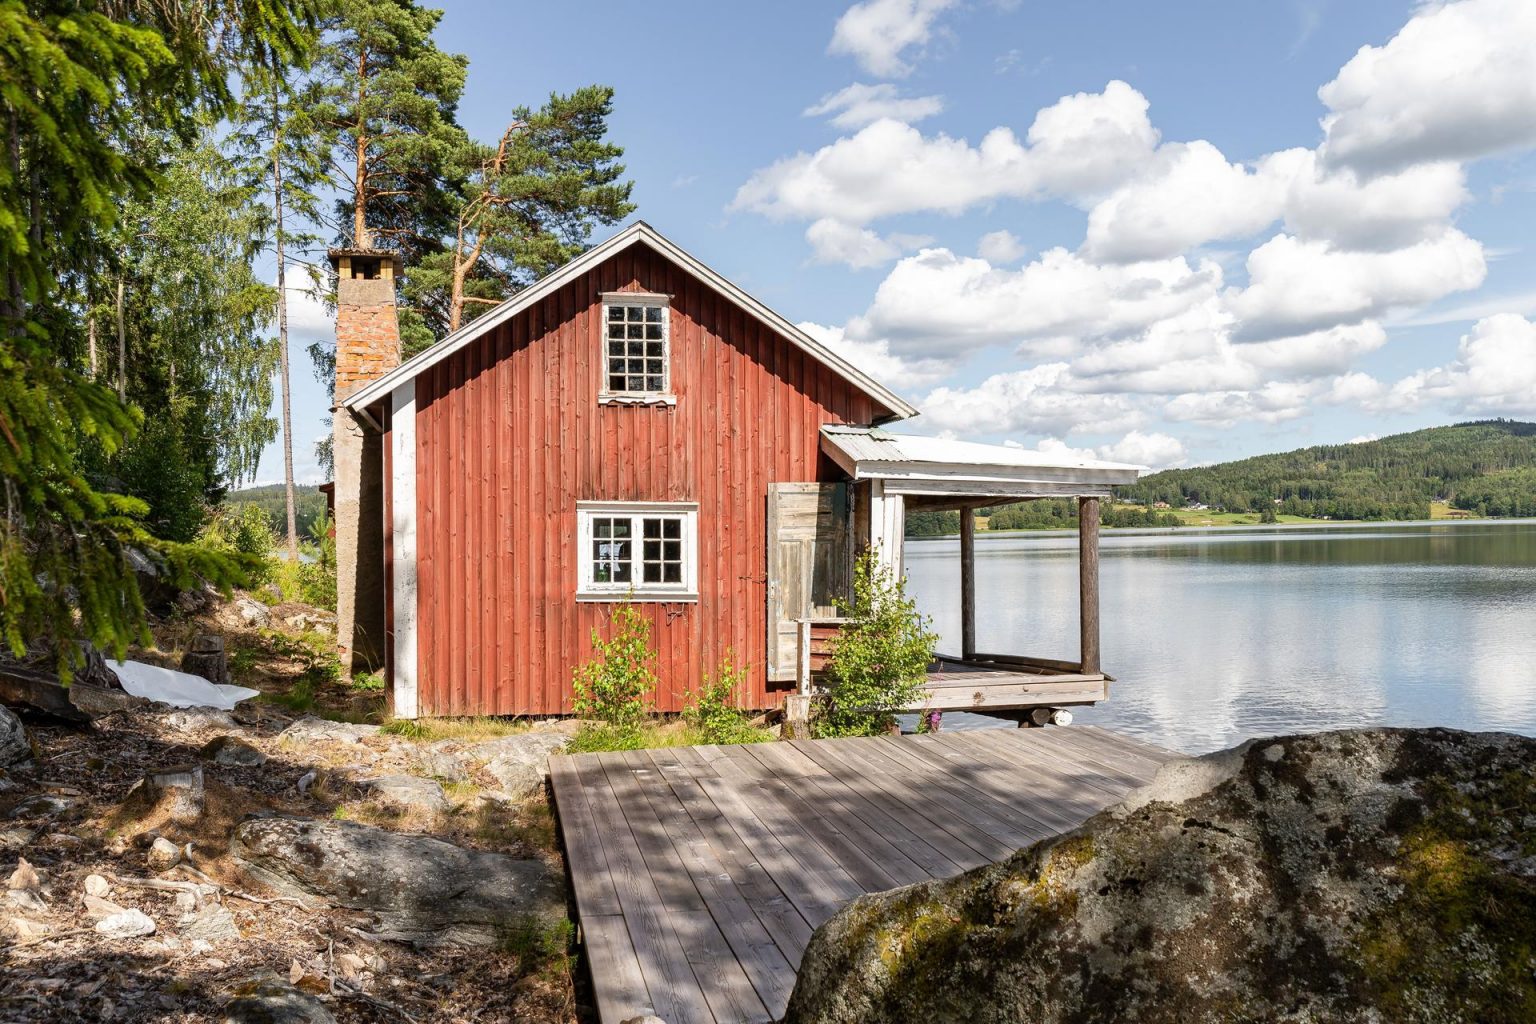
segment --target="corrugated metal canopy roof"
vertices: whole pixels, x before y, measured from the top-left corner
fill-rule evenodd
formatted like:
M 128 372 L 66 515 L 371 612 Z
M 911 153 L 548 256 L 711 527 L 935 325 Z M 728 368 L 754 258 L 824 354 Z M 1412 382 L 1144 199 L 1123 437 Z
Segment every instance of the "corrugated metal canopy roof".
M 1047 497 L 1075 495 L 1108 495 L 1110 486 L 1135 483 L 1143 467 L 1066 455 L 1056 455 L 1020 448 L 888 432 L 879 428 L 832 425 L 822 427 L 823 450 L 855 480 L 882 480 L 888 492 L 929 495 Z

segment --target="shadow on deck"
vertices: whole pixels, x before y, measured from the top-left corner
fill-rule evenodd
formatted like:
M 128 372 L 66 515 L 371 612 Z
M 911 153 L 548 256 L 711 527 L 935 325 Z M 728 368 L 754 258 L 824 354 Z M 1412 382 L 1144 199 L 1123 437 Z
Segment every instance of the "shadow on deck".
M 595 995 L 603 1024 L 652 1013 L 672 1024 L 728 1024 L 777 1020 L 786 1008 L 798 965 L 813 929 L 858 895 L 954 874 L 1003 859 L 1022 847 L 1072 828 L 1152 778 L 1160 764 L 1178 755 L 1095 727 L 1076 727 L 684 748 L 553 757 L 553 790 Z

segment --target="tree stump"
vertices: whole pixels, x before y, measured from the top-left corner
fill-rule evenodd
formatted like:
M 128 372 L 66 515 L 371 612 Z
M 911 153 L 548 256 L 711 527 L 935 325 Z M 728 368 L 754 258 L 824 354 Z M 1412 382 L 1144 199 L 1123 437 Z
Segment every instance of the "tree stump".
M 199 634 L 194 638 L 181 663 L 181 671 L 202 677 L 216 684 L 229 684 L 231 680 L 223 637 L 211 634 Z
M 144 810 L 164 806 L 172 820 L 184 824 L 194 822 L 202 815 L 204 806 L 204 775 L 202 766 L 193 764 L 172 767 L 147 775 L 131 788 L 125 800 L 125 805 Z

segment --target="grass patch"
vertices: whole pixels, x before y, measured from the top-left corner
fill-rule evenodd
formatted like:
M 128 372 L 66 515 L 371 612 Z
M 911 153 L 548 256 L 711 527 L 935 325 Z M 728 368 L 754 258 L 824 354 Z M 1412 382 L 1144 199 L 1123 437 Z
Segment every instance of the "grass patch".
M 527 720 L 483 716 L 457 719 L 419 719 L 415 720 L 393 719 L 383 725 L 381 731 L 408 739 L 423 742 L 453 740 L 470 743 L 500 738 L 525 732 L 532 727 Z
M 772 741 L 775 737 L 768 729 L 743 721 L 727 735 L 711 735 L 683 722 L 656 720 L 633 727 L 620 727 L 594 723 L 582 726 L 566 749 L 565 753 L 583 753 L 647 749 L 714 744 L 734 744 Z
M 354 674 L 349 685 L 352 690 L 362 692 L 381 692 L 386 688 L 382 673 L 378 672 Z
M 510 921 L 501 932 L 497 945 L 498 951 L 517 958 L 519 975 L 525 977 L 532 975 L 551 977 L 567 972 L 570 967 L 571 950 L 574 939 L 574 925 L 567 918 L 553 919 L 532 915 L 527 915 Z

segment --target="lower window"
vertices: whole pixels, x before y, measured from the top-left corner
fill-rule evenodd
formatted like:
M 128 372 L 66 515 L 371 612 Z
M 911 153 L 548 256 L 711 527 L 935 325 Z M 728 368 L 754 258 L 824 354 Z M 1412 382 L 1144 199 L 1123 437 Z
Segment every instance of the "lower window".
M 694 600 L 697 594 L 697 506 L 692 503 L 623 502 L 619 503 L 579 502 L 578 507 L 578 542 L 580 546 L 577 596 L 603 600 L 621 600 L 629 596 L 639 600 Z

